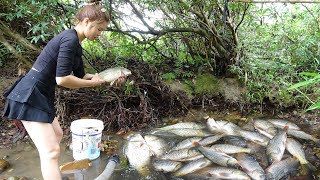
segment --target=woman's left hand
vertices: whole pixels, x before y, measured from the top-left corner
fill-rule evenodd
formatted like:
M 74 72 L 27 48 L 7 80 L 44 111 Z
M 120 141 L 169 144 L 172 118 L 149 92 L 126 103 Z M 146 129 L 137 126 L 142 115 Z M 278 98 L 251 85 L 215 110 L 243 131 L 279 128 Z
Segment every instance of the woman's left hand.
M 117 83 L 121 83 L 124 82 L 126 77 L 124 73 L 122 72 L 121 71 L 121 75 L 116 81 Z

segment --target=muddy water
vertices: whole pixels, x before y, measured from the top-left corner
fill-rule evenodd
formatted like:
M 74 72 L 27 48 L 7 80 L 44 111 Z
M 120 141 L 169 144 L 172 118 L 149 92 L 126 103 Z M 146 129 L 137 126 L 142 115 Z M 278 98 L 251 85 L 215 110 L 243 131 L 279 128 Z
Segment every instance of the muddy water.
M 40 170 L 40 165 L 38 153 L 32 142 L 20 143 L 14 146 L 10 149 L 0 149 L 0 158 L 4 157 L 12 166 L 0 174 L 0 179 L 6 178 L 12 176 L 22 177 L 23 176 L 31 180 L 41 180 L 42 178 Z M 122 135 L 109 135 L 105 132 L 103 132 L 103 139 L 109 139 L 118 141 L 116 152 L 120 157 L 122 164 L 117 165 L 115 171 L 110 179 L 113 180 L 124 179 L 129 180 L 148 179 L 153 180 L 172 179 L 172 176 L 158 172 L 154 172 L 150 177 L 141 177 L 136 171 L 129 168 L 126 163 L 127 163 L 123 155 L 122 148 L 125 141 Z M 208 115 L 213 118 L 227 120 L 238 124 L 244 128 L 250 129 L 250 121 L 253 117 L 243 117 L 237 113 L 214 113 L 190 112 L 189 116 L 175 119 L 164 120 L 167 124 L 171 124 L 183 121 L 204 121 L 203 119 L 204 115 Z M 91 162 L 91 166 L 87 170 L 79 171 L 62 175 L 68 177 L 72 180 L 92 180 L 100 174 L 104 169 L 106 165 L 108 157 L 107 152 L 101 152 L 101 155 L 95 160 Z M 314 164 L 320 170 L 320 162 L 319 158 L 320 154 L 320 148 L 315 146 L 313 143 L 307 141 L 303 144 L 305 148 L 308 160 Z M 297 122 L 298 126 L 302 128 L 306 132 L 314 135 L 320 138 L 320 122 L 304 123 L 306 122 Z M 72 153 L 67 144 L 69 144 L 69 140 L 65 140 L 61 145 L 61 154 L 59 164 L 62 164 L 68 162 L 73 161 Z M 320 173 L 319 170 L 312 176 L 315 179 L 320 179 Z M 145 130 L 147 133 L 149 130 Z

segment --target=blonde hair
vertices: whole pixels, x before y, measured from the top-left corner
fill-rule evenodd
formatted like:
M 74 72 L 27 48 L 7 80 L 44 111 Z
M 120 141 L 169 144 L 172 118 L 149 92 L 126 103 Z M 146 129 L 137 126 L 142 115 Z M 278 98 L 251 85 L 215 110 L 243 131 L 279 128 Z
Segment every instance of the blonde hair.
M 91 5 L 86 5 L 80 8 L 76 16 L 77 21 L 80 22 L 87 18 L 91 21 L 96 21 L 101 22 L 105 21 L 105 22 L 109 23 L 111 19 L 109 13 L 106 11 L 107 10 L 99 5 L 95 4 L 89 4 Z

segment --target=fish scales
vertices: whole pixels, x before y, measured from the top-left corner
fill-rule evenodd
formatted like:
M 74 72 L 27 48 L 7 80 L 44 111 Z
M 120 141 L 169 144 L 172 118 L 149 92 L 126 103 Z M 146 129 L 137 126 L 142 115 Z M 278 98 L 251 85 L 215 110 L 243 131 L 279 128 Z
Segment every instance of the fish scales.
M 161 159 L 165 159 L 179 161 L 184 161 L 185 159 L 197 156 L 201 154 L 198 150 L 194 149 L 182 149 L 180 150 L 174 150 L 162 155 L 160 158 Z
M 254 126 L 257 131 L 262 134 L 271 139 L 274 137 L 277 132 L 277 127 L 269 121 L 261 119 L 256 119 L 254 122 Z
M 224 153 L 216 151 L 207 147 L 199 146 L 198 148 L 201 153 L 207 158 L 209 159 L 214 163 L 222 166 L 229 167 L 238 167 L 239 165 L 238 161 L 234 158 Z
M 209 160 L 205 158 L 200 158 L 202 159 L 198 159 L 194 161 L 192 161 L 183 166 L 177 171 L 173 174 L 176 176 L 183 176 L 204 168 L 212 164 L 213 163 Z
M 296 130 L 288 129 L 287 131 L 288 135 L 301 139 L 314 141 L 316 144 L 320 145 L 320 139 L 318 139 L 309 134 L 305 133 L 305 132 L 300 130 Z
M 195 142 L 199 142 L 202 138 L 203 137 L 190 137 L 192 138 L 188 138 L 184 140 L 179 143 L 174 147 L 173 146 L 172 150 L 178 150 L 188 148 L 194 147 L 195 146 L 194 144 Z
M 298 159 L 301 165 L 304 165 L 310 169 L 310 170 L 315 171 L 316 169 L 306 158 L 304 150 L 302 146 L 299 142 L 292 138 L 287 138 L 286 143 L 286 148 L 289 153 Z
M 168 147 L 169 149 L 167 142 L 163 139 L 156 136 L 150 135 L 146 135 L 144 138 L 146 142 L 150 149 L 156 157 L 159 157 L 168 151 Z
M 286 132 L 280 129 L 278 129 L 278 133 L 270 140 L 267 146 L 266 151 L 268 158 L 270 164 L 276 161 L 280 161 L 282 159 L 285 149 L 285 147 L 287 136 Z
M 280 119 L 268 119 L 268 121 L 275 125 L 277 127 L 283 129 L 284 127 L 288 127 L 288 129 L 300 130 L 300 129 L 296 124 L 286 120 Z
M 245 148 L 233 145 L 227 144 L 215 144 L 211 146 L 210 149 L 228 154 L 231 154 L 242 153 L 240 152 L 245 153 L 252 153 L 252 150 L 248 148 Z
M 148 175 L 150 172 L 148 167 L 150 163 L 151 159 L 151 152 L 147 144 L 141 134 L 133 134 L 128 137 L 128 141 L 124 149 L 125 153 L 130 165 L 137 170 L 140 174 L 144 175 Z
M 252 179 L 253 180 L 266 180 L 266 175 L 263 169 L 260 165 L 258 161 L 256 161 L 254 157 L 250 155 L 244 153 L 240 153 L 236 155 L 236 159 L 237 159 L 241 167 Z
M 110 86 L 111 85 L 120 77 L 124 75 L 124 76 L 128 76 L 132 74 L 131 71 L 123 67 L 113 67 L 115 68 L 110 68 L 103 71 L 98 74 L 99 78 L 100 78 L 107 82 L 110 82 Z
M 170 172 L 174 172 L 182 166 L 182 163 L 180 162 L 169 160 L 154 160 L 152 163 L 154 168 L 156 169 L 154 170 L 165 172 L 165 173 Z
M 231 168 L 221 167 L 214 167 L 209 169 L 205 172 L 210 175 L 210 179 L 216 179 L 233 180 L 250 180 L 250 178 L 247 174 L 240 170 Z
M 239 135 L 247 140 L 248 140 L 263 146 L 267 146 L 268 143 L 270 139 L 267 137 L 259 133 L 254 131 L 240 130 L 239 133 Z
M 267 180 L 278 180 L 292 172 L 297 171 L 298 165 L 299 167 L 299 162 L 296 158 L 290 157 L 286 159 L 281 161 L 276 162 L 269 166 L 265 171 L 267 176 Z

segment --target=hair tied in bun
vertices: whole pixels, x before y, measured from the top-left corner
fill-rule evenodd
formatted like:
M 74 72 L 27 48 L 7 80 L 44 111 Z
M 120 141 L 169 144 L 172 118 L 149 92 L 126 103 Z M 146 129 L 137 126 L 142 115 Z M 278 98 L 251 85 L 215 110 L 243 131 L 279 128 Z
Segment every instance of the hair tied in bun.
M 105 8 L 101 8 L 101 12 L 104 12 L 104 14 L 107 10 Z

